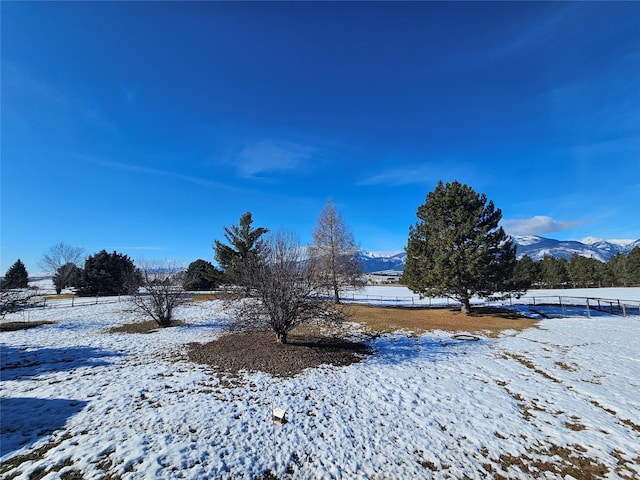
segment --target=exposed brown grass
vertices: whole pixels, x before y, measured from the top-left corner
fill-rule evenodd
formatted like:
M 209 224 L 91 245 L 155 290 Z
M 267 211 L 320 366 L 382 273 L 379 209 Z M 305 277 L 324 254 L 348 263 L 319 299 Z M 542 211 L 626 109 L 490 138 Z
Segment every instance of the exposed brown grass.
M 189 300 L 193 302 L 201 302 L 217 300 L 224 300 L 228 298 L 230 294 L 223 292 L 212 292 L 210 293 L 197 293 L 190 296 Z
M 512 330 L 519 331 L 537 326 L 538 321 L 520 316 L 511 311 L 492 308 L 476 308 L 471 315 L 464 315 L 458 309 L 446 308 L 387 307 L 358 305 L 349 307 L 352 313 L 351 320 L 361 324 L 367 330 L 372 333 L 389 333 L 401 329 L 408 330 L 417 334 L 432 330 L 440 330 L 452 332 L 459 332 L 463 331 L 496 337 L 506 330 Z
M 46 296 L 42 297 L 46 300 L 56 300 L 65 299 L 78 298 L 77 294 L 67 293 L 65 294 L 44 295 Z
M 11 322 L 6 322 L 0 323 L 0 332 L 5 332 L 23 330 L 34 328 L 44 325 L 53 324 L 56 322 L 46 321 L 13 321 Z
M 158 323 L 153 320 L 148 320 L 148 321 L 128 323 L 115 327 L 109 328 L 106 333 L 142 333 L 146 334 L 155 332 L 161 328 Z M 172 327 L 181 325 L 183 323 L 179 321 L 173 321 Z M 164 327 L 167 328 L 172 328 L 170 327 Z
M 585 448 L 578 445 L 567 447 L 559 446 L 552 443 L 548 447 L 532 448 L 528 449 L 531 456 L 525 455 L 514 456 L 507 454 L 500 454 L 499 461 L 504 471 L 514 468 L 528 475 L 532 478 L 540 478 L 542 473 L 547 473 L 556 478 L 563 478 L 570 476 L 578 480 L 590 480 L 598 478 L 605 478 L 609 472 L 609 468 L 597 460 L 584 455 Z

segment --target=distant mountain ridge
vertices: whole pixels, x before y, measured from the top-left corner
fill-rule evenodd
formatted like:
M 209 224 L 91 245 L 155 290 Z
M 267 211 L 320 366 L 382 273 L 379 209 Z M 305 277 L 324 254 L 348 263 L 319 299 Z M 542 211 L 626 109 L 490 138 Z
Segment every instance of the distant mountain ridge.
M 640 245 L 640 240 L 618 240 L 614 239 L 608 240 L 590 237 L 586 238 L 581 241 L 563 241 L 537 236 L 513 236 L 517 249 L 517 258 L 526 255 L 536 261 L 540 260 L 546 256 L 569 259 L 575 253 L 582 256 L 599 260 L 605 262 L 618 253 L 627 254 L 634 248 Z M 390 252 L 371 252 L 360 250 L 359 255 L 364 273 L 398 274 L 403 272 L 407 253 L 402 250 Z
M 359 256 L 364 273 L 383 273 L 398 274 L 403 272 L 406 259 L 406 252 L 401 250 L 390 252 L 368 252 L 360 249 Z
M 575 253 L 581 256 L 592 258 L 605 262 L 618 253 L 627 254 L 634 248 L 640 245 L 640 240 L 607 240 L 590 237 L 586 238 L 581 241 L 562 241 L 536 236 L 513 236 L 517 246 L 517 255 L 520 259 L 524 254 L 535 260 L 540 260 L 546 256 L 551 256 L 557 258 L 564 258 L 568 259 Z

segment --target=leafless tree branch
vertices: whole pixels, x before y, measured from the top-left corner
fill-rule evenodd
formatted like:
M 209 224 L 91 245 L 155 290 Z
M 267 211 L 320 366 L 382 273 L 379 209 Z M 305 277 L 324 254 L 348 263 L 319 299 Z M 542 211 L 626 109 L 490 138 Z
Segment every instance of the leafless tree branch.
M 175 310 L 179 307 L 188 303 L 189 299 L 182 286 L 184 271 L 173 263 L 153 263 L 142 261 L 138 266 L 142 281 L 142 286 L 134 291 L 130 298 L 134 310 L 151 317 L 161 327 L 168 327 L 172 325 Z

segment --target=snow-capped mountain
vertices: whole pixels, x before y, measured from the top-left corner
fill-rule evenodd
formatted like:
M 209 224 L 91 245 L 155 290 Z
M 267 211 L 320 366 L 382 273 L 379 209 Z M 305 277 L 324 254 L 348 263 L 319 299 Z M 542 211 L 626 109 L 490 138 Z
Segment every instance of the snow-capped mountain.
M 569 259 L 575 253 L 582 256 L 596 259 L 605 262 L 618 253 L 627 254 L 636 246 L 640 246 L 640 240 L 607 240 L 589 237 L 580 241 L 562 241 L 536 236 L 513 236 L 517 247 L 517 254 L 518 258 L 527 255 L 534 260 L 540 260 L 546 256 Z
M 524 254 L 536 261 L 540 260 L 546 256 L 569 259 L 575 253 L 582 256 L 596 259 L 605 262 L 618 253 L 627 254 L 635 247 L 640 245 L 640 240 L 607 240 L 590 237 L 586 238 L 581 241 L 563 241 L 536 236 L 512 236 L 517 246 L 517 257 L 521 258 Z M 361 250 L 359 254 L 364 273 L 383 272 L 403 272 L 406 260 L 406 252 L 399 250 L 391 252 L 369 252 Z
M 360 259 L 364 273 L 383 272 L 401 272 L 404 270 L 404 266 L 406 259 L 406 253 L 404 250 L 400 250 L 389 252 L 369 252 L 362 250 L 359 253 Z

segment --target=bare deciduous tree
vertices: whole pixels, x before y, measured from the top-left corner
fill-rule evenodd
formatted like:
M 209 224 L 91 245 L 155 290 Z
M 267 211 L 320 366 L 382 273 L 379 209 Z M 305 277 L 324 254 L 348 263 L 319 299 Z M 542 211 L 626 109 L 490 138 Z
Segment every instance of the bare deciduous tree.
M 329 199 L 325 207 L 321 212 L 313 232 L 314 245 L 310 248 L 310 255 L 315 261 L 317 270 L 318 280 L 333 295 L 335 304 L 340 303 L 340 292 L 346 287 L 362 287 L 362 269 L 358 254 L 358 249 L 355 244 L 354 236 L 342 217 L 337 211 L 331 199 Z
M 0 290 L 0 319 L 4 319 L 7 314 L 16 312 L 24 308 L 26 308 L 34 304 L 39 294 L 36 289 L 7 289 L 5 290 Z
M 61 243 L 51 246 L 39 262 L 40 267 L 47 272 L 52 273 L 62 266 L 68 263 L 79 265 L 84 255 L 84 249 L 81 247 L 74 247 L 61 242 Z
M 246 266 L 245 277 L 249 283 L 249 297 L 234 301 L 231 307 L 237 322 L 244 326 L 271 328 L 275 332 L 277 340 L 282 343 L 287 343 L 287 335 L 292 329 L 301 324 L 313 320 L 322 320 L 339 321 L 343 319 L 344 312 L 331 303 L 323 302 L 320 295 L 320 289 L 315 272 L 315 262 L 306 255 L 305 249 L 301 247 L 297 236 L 289 232 L 280 232 L 269 237 L 265 243 L 262 254 Z
M 137 262 L 143 285 L 131 295 L 130 300 L 135 310 L 149 316 L 161 327 L 168 327 L 172 325 L 174 312 L 179 306 L 186 304 L 189 300 L 182 286 L 184 272 L 174 264 L 164 263 Z
M 57 294 L 61 293 L 62 289 L 71 284 L 74 277 L 78 271 L 72 267 L 78 267 L 84 256 L 84 249 L 81 247 L 71 246 L 61 242 L 58 244 L 54 245 L 47 251 L 39 262 L 39 266 L 45 271 L 52 274 L 55 273 L 54 282 Z

